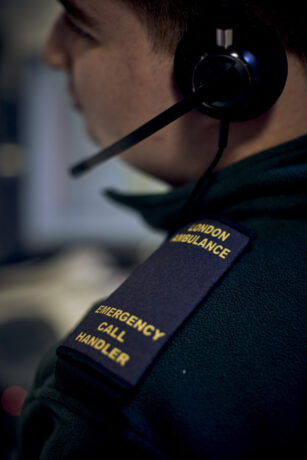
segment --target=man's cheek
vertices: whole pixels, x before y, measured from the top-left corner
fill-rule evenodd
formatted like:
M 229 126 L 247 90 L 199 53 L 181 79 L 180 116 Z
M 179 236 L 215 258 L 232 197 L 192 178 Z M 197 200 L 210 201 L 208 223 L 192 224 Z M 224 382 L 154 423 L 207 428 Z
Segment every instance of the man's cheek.
M 108 145 L 116 141 L 124 134 L 124 130 L 121 125 L 121 121 L 118 116 L 119 114 L 114 112 L 114 106 L 108 104 L 108 101 L 102 102 L 98 102 L 97 99 L 90 101 L 89 99 L 83 114 L 92 137 L 104 146 Z

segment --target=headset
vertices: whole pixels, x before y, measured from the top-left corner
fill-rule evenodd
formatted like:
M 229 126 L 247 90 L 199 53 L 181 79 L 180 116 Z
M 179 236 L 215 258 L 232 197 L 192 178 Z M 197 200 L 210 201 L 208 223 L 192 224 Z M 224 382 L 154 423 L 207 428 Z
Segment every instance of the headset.
M 104 161 L 127 150 L 191 110 L 196 109 L 209 116 L 220 120 L 219 149 L 214 159 L 198 182 L 186 206 L 187 208 L 199 192 L 205 180 L 215 167 L 227 145 L 230 122 L 250 120 L 266 112 L 276 101 L 282 92 L 287 78 L 287 60 L 285 51 L 279 39 L 272 29 L 251 15 L 239 0 L 220 0 L 214 2 L 214 6 L 203 7 L 197 19 L 190 25 L 180 41 L 175 53 L 174 66 L 175 81 L 183 96 L 182 100 L 120 140 L 89 158 L 73 166 L 70 171 L 73 176 L 77 177 Z

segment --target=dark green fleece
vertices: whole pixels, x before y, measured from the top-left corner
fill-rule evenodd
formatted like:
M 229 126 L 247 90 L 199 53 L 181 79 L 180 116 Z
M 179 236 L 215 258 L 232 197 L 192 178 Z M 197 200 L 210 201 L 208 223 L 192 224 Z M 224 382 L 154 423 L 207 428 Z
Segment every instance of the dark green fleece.
M 123 393 L 106 380 L 79 367 L 63 362 L 57 364 L 66 379 L 57 380 L 55 372 L 56 360 L 55 350 L 51 350 L 39 369 L 31 392 L 23 409 L 21 432 L 20 460 L 88 459 L 123 459 L 131 455 L 131 459 L 241 459 L 302 459 L 307 457 L 306 389 L 307 385 L 307 320 L 305 287 L 306 271 L 306 215 L 307 135 L 298 139 L 255 155 L 217 172 L 208 180 L 205 191 L 194 205 L 193 217 L 205 214 L 219 214 L 254 231 L 258 237 L 220 281 L 161 353 L 140 384 L 132 392 Z M 114 192 L 108 194 L 119 202 L 134 207 L 155 227 L 167 229 L 171 227 L 192 188 L 192 184 L 161 195 L 128 197 Z

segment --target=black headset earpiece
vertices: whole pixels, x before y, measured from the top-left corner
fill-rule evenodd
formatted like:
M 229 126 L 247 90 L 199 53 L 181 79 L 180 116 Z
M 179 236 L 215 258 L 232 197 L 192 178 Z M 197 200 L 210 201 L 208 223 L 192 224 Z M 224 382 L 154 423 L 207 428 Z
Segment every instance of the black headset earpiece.
M 228 83 L 224 85 L 223 91 L 216 92 L 212 91 L 199 105 L 198 109 L 209 116 L 230 121 L 243 121 L 259 116 L 270 108 L 279 97 L 285 85 L 287 77 L 287 60 L 285 51 L 280 41 L 270 28 L 250 17 L 243 8 L 231 9 L 231 2 L 221 2 L 215 13 L 203 13 L 201 20 L 190 27 L 181 40 L 176 51 L 174 65 L 175 79 L 179 89 L 184 96 L 199 88 L 203 83 L 221 74 L 230 69 Z M 223 7 L 222 3 L 227 4 L 227 8 Z
M 210 116 L 221 120 L 217 155 L 201 179 L 198 187 L 213 170 L 227 145 L 229 122 L 248 120 L 258 116 L 268 110 L 282 93 L 287 77 L 287 61 L 285 52 L 280 42 L 270 28 L 250 18 L 239 0 L 215 0 L 215 12 L 204 11 L 200 16 L 201 20 L 191 25 L 177 47 L 174 63 L 174 69 L 176 82 L 184 97 L 183 99 L 116 142 L 90 157 L 78 163 L 71 168 L 71 174 L 77 177 L 106 160 L 120 154 L 153 134 L 195 108 Z M 191 198 L 190 202 L 198 192 L 197 187 Z

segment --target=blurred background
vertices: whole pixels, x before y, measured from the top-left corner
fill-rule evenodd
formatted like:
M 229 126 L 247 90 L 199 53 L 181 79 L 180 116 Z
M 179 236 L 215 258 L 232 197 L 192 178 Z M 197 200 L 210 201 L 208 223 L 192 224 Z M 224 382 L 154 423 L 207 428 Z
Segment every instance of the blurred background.
M 148 228 L 138 216 L 112 203 L 101 192 L 109 187 L 129 192 L 164 191 L 166 186 L 132 170 L 118 159 L 113 159 L 79 180 L 72 180 L 67 173 L 69 165 L 95 152 L 98 148 L 87 139 L 83 122 L 73 109 L 66 91 L 66 77 L 49 69 L 40 61 L 40 53 L 51 26 L 60 9 L 55 0 L 1 0 L 0 5 L 0 362 L 1 427 L 0 459 L 9 460 L 16 457 L 16 431 L 22 402 L 29 388 L 36 366 L 47 349 L 72 328 L 95 301 L 108 295 L 126 278 L 136 265 L 146 258 L 163 240 L 164 235 Z

